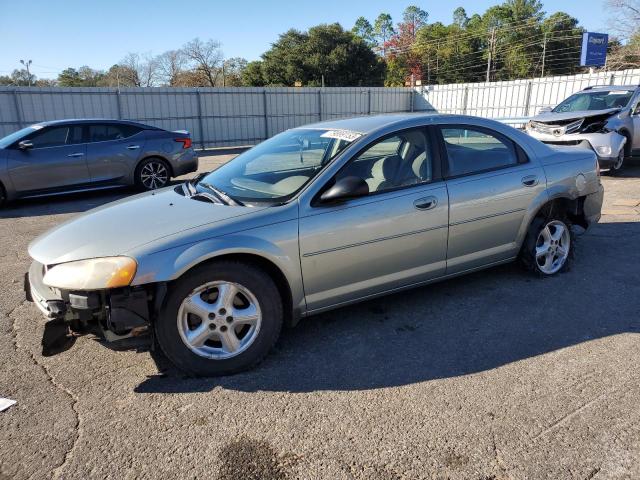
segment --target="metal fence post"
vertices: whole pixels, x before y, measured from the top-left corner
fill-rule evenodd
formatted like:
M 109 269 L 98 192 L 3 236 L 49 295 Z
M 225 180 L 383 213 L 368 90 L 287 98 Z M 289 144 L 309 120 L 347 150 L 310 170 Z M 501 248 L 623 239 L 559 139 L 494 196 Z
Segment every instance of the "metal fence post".
M 19 126 L 20 130 L 24 125 L 24 121 L 20 105 L 18 98 L 17 90 L 13 88 L 13 95 L 16 112 L 17 122 Z
M 414 99 L 415 87 L 412 86 L 410 92 L 409 100 L 410 102 L 410 112 L 413 112 L 414 110 Z
M 528 83 L 527 81 L 527 87 L 525 97 L 525 105 L 524 116 L 529 116 L 532 88 L 533 81 L 529 81 Z
M 265 87 L 263 90 L 263 100 L 264 122 L 264 138 L 265 140 L 269 138 L 268 118 L 267 103 L 268 105 L 267 98 L 267 90 Z
M 371 89 L 368 89 L 367 93 L 368 95 L 368 107 L 367 114 L 370 115 L 371 115 Z
M 614 85 L 615 78 L 615 74 L 613 73 L 611 73 L 610 78 L 609 85 Z
M 467 114 L 468 102 L 469 86 L 465 86 L 463 96 L 463 106 L 462 111 L 463 115 L 466 115 Z
M 118 118 L 118 119 L 122 119 L 122 111 L 121 98 L 120 89 L 118 88 L 115 93 L 116 93 L 117 112 Z
M 200 141 L 201 149 L 205 151 L 205 142 L 204 135 L 203 118 L 202 113 L 201 96 L 200 89 L 196 87 L 197 107 L 198 118 L 200 133 Z
M 319 120 L 322 121 L 323 119 L 323 109 L 322 89 L 319 89 L 318 92 L 318 104 Z

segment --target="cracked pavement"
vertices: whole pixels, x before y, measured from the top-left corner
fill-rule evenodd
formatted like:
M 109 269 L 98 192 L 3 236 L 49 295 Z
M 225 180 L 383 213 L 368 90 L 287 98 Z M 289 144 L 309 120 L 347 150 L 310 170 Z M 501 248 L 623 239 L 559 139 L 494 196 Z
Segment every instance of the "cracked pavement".
M 188 379 L 171 368 L 160 354 L 149 352 L 144 338 L 131 348 L 117 352 L 90 335 L 79 337 L 71 349 L 45 358 L 40 350 L 44 322 L 36 307 L 25 301 L 21 282 L 29 264 L 26 246 L 35 236 L 85 210 L 131 193 L 119 191 L 19 202 L 0 212 L 0 395 L 19 402 L 0 415 L 0 479 L 89 478 L 352 479 L 629 479 L 640 478 L 640 203 L 640 167 L 636 163 L 619 178 L 605 177 L 605 214 L 600 224 L 579 238 L 572 271 L 550 279 L 538 280 L 512 264 L 308 318 L 296 328 L 284 332 L 274 351 L 257 370 L 221 379 Z M 201 167 L 208 170 L 231 156 L 205 158 Z

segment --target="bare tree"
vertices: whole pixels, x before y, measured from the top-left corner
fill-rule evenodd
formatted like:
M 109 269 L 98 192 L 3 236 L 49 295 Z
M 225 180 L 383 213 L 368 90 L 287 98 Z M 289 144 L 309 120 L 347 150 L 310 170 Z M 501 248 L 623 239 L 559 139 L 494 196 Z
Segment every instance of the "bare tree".
M 617 32 L 626 40 L 631 39 L 634 35 L 638 33 L 640 25 L 640 0 L 608 0 L 610 16 L 610 25 L 612 29 Z
M 129 84 L 140 87 L 152 87 L 157 84 L 159 73 L 159 63 L 157 59 L 148 54 L 141 55 L 137 53 L 130 53 L 118 64 L 123 67 L 122 72 L 125 76 L 124 81 Z
M 178 86 L 180 82 L 180 78 L 187 67 L 188 60 L 185 54 L 182 50 L 171 50 L 165 52 L 157 57 L 158 69 L 163 82 L 170 86 Z
M 183 48 L 184 54 L 195 64 L 194 68 L 201 74 L 205 81 L 205 85 L 214 87 L 218 83 L 218 79 L 221 75 L 221 70 L 223 59 L 223 54 L 221 48 L 220 42 L 213 40 L 203 41 L 196 37 L 195 39 L 187 43 Z

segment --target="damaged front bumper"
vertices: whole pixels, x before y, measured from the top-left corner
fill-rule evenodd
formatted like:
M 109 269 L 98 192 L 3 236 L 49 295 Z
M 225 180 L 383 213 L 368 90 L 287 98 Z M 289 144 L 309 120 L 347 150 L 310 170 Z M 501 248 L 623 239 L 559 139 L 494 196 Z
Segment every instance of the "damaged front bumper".
M 64 321 L 74 331 L 86 331 L 90 322 L 97 322 L 105 338 L 111 341 L 133 336 L 149 327 L 152 314 L 157 311 L 155 300 L 164 297 L 165 286 L 160 284 L 145 286 L 120 288 L 112 290 L 90 291 L 65 291 L 51 288 L 43 283 L 46 266 L 34 261 L 25 277 L 25 292 L 27 300 L 32 301 L 47 319 Z
M 546 144 L 558 146 L 572 146 L 580 148 L 588 148 L 596 153 L 600 166 L 607 169 L 616 163 L 620 151 L 624 148 L 626 141 L 626 137 L 614 131 L 599 133 L 577 133 L 565 134 L 560 136 L 539 132 L 533 129 L 527 129 L 527 133 L 534 138 Z

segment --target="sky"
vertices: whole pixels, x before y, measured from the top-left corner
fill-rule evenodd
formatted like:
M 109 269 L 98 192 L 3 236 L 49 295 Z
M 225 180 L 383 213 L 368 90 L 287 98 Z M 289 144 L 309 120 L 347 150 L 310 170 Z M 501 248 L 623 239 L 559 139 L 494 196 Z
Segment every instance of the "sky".
M 402 12 L 407 5 L 414 4 L 429 12 L 429 21 L 451 22 L 453 9 L 462 5 L 470 16 L 500 2 L 483 0 L 431 1 L 407 0 L 325 0 L 319 1 L 297 0 L 176 1 L 160 0 L 0 0 L 0 75 L 7 75 L 20 66 L 19 59 L 32 59 L 32 71 L 40 78 L 55 78 L 63 68 L 87 65 L 99 69 L 107 69 L 131 52 L 158 54 L 171 49 L 176 49 L 195 37 L 220 40 L 225 58 L 236 57 L 257 60 L 283 32 L 291 28 L 303 30 L 320 23 L 338 22 L 350 30 L 358 16 L 365 16 L 372 22 L 381 11 L 390 13 L 395 23 L 400 20 Z M 543 0 L 546 12 L 551 13 L 561 9 L 579 19 L 581 25 L 591 31 L 606 32 L 607 16 L 604 6 L 606 0 L 569 0 L 557 1 Z

